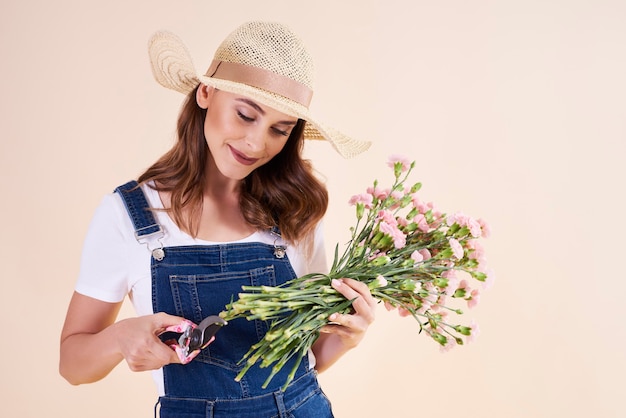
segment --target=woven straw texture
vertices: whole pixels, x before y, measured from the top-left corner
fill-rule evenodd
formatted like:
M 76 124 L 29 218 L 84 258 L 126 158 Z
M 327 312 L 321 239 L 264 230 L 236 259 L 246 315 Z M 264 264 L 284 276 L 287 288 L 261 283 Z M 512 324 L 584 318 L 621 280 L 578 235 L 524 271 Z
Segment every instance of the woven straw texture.
M 264 69 L 289 78 L 303 84 L 309 88 L 313 89 L 313 62 L 302 41 L 291 32 L 287 27 L 277 24 L 269 24 L 262 22 L 250 22 L 250 23 L 233 32 L 225 39 L 217 50 L 214 57 L 215 60 L 239 63 L 245 65 Z
M 307 121 L 304 133 L 305 139 L 317 140 L 326 139 L 345 159 L 359 154 L 369 148 L 371 143 L 354 139 L 332 128 L 324 126 L 313 118 L 306 106 L 277 93 L 243 83 L 197 74 L 191 56 L 182 41 L 171 32 L 159 31 L 152 36 L 149 43 L 149 52 L 152 69 L 155 79 L 163 86 L 185 94 L 190 93 L 200 82 L 221 90 L 248 97 L 281 112 Z M 230 34 L 219 46 L 214 56 L 214 60 L 229 62 L 262 69 L 297 82 L 312 90 L 313 84 L 313 63 L 301 40 L 286 26 L 278 23 L 262 22 L 249 22 L 242 25 Z

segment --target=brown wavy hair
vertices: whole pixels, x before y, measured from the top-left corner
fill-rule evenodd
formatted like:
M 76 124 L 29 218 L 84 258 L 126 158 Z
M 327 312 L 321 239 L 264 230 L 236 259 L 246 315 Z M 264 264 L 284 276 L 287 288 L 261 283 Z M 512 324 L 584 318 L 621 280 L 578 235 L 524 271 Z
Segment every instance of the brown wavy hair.
M 269 162 L 253 171 L 241 184 L 239 204 L 245 220 L 260 231 L 278 227 L 284 239 L 293 243 L 303 242 L 311 234 L 327 210 L 328 196 L 326 187 L 315 175 L 310 161 L 302 159 L 304 120 L 298 120 L 282 150 Z M 196 101 L 197 86 L 186 98 L 177 121 L 177 140 L 173 147 L 144 172 L 138 179 L 139 183 L 153 181 L 156 190 L 170 193 L 171 206 L 168 210 L 177 225 L 192 236 L 197 236 L 206 178 L 205 169 L 209 152 L 204 133 L 206 110 L 199 107 Z

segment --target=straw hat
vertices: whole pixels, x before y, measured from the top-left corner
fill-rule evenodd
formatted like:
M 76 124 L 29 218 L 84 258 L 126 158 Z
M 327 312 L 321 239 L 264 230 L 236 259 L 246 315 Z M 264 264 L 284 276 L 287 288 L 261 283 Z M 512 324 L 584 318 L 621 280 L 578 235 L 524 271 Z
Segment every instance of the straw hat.
M 310 113 L 308 108 L 313 94 L 312 83 L 313 69 L 312 60 L 300 39 L 288 28 L 282 24 L 265 22 L 249 22 L 242 25 L 230 34 L 217 49 L 212 62 L 206 73 L 198 74 L 195 69 L 189 53 L 182 41 L 171 32 L 159 31 L 152 36 L 149 43 L 149 53 L 153 73 L 157 81 L 166 87 L 188 95 L 200 82 L 228 92 L 245 96 L 284 113 L 307 121 L 304 132 L 305 139 L 328 140 L 343 157 L 348 158 L 356 155 L 368 149 L 371 143 L 353 139 L 334 129 L 319 123 Z

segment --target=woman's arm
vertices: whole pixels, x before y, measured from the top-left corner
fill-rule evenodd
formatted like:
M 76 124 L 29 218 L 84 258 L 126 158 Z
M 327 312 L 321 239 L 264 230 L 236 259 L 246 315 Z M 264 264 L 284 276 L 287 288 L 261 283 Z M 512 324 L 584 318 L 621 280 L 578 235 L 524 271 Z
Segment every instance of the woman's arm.
M 348 299 L 355 299 L 352 305 L 354 310 L 354 314 L 333 314 L 329 319 L 332 323 L 320 329 L 320 336 L 311 349 L 316 357 L 316 371 L 322 372 L 331 366 L 348 351 L 358 345 L 362 340 L 370 324 L 374 321 L 377 302 L 372 296 L 366 284 L 352 279 L 333 280 L 332 286 Z
M 125 359 L 132 371 L 138 371 L 156 369 L 173 362 L 180 362 L 174 351 L 159 340 L 158 336 L 167 326 L 181 324 L 182 318 L 161 313 L 115 322 L 122 303 L 108 303 L 75 292 L 70 303 L 61 336 L 59 372 L 69 382 L 75 385 L 97 381 L 105 377 L 118 364 Z

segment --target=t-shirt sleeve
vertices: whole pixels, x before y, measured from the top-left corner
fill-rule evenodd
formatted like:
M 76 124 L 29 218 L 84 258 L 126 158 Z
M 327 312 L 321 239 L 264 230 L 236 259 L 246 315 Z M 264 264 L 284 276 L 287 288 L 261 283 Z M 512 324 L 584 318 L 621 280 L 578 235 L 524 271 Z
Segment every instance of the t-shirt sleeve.
M 105 196 L 96 210 L 89 226 L 84 242 L 80 265 L 79 276 L 75 288 L 76 292 L 103 301 L 113 303 L 122 301 L 129 291 L 128 249 L 131 242 L 136 243 L 134 239 L 131 220 L 124 211 L 123 204 L 120 197 L 115 194 L 110 194 Z

